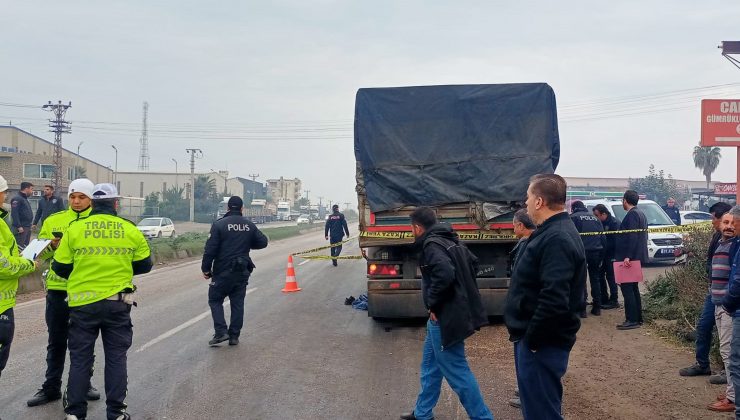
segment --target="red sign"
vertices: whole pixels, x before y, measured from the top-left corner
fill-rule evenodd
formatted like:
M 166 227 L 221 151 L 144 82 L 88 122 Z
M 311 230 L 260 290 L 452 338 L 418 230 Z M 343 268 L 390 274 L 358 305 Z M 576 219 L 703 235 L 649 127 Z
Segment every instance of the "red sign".
M 701 102 L 702 113 L 701 134 L 701 146 L 740 146 L 740 99 L 708 99 Z
M 720 195 L 737 195 L 737 183 L 718 183 L 714 185 L 714 193 Z

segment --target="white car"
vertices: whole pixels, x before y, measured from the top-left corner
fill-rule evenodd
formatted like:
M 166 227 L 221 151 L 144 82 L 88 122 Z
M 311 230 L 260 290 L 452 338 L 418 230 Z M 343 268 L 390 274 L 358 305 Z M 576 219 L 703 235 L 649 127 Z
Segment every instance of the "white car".
M 297 219 L 297 223 L 298 225 L 305 224 L 309 224 L 310 222 L 309 216 L 305 214 L 301 214 Z
M 683 246 L 683 236 L 679 233 L 655 233 L 648 231 L 648 242 L 647 246 L 648 250 L 649 262 L 673 262 L 675 258 L 675 250 Z M 648 224 L 648 229 L 654 229 L 675 226 L 669 217 L 658 204 L 650 200 L 639 200 L 638 207 L 645 214 Z M 592 200 L 582 200 L 590 212 L 598 204 L 603 204 L 610 212 L 614 217 L 620 221 L 624 218 L 627 212 L 623 209 L 621 200 L 611 199 L 596 199 Z
M 173 222 L 169 218 L 159 217 L 143 218 L 138 224 L 137 227 L 146 238 L 176 237 L 176 232 Z
M 680 211 L 681 224 L 684 225 L 700 223 L 704 222 L 708 222 L 712 220 L 712 216 L 710 213 L 699 211 Z

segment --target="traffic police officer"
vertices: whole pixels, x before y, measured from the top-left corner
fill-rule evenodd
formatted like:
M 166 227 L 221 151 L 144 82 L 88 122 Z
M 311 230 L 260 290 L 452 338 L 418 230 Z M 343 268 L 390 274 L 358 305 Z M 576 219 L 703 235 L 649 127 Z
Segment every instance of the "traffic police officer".
M 328 216 L 325 226 L 325 239 L 330 239 L 330 244 L 334 244 L 342 242 L 345 232 L 347 237 L 350 235 L 345 217 L 342 213 L 339 212 L 339 206 L 335 204 L 332 207 L 333 213 Z M 340 256 L 342 249 L 342 245 L 332 246 L 330 251 L 332 257 L 336 257 Z M 332 258 L 332 265 L 337 266 L 337 258 Z
M 4 220 L 0 220 L 0 376 L 7 362 L 14 333 L 14 315 L 13 311 L 18 284 L 19 277 L 34 271 L 37 266 L 34 262 L 19 256 L 19 251 L 13 234 Z M 0 175 L 0 205 L 4 202 L 8 186 L 7 181 Z M 0 206 L 0 219 L 5 219 L 9 213 Z
M 220 219 L 213 223 L 205 247 L 201 269 L 205 279 L 212 279 L 209 289 L 208 300 L 213 319 L 215 334 L 208 344 L 213 346 L 228 340 L 230 345 L 237 345 L 243 322 L 246 289 L 250 275 L 255 266 L 249 255 L 250 250 L 266 248 L 269 239 L 247 218 L 242 215 L 243 200 L 237 196 L 233 196 L 227 201 L 228 212 Z M 231 314 L 230 325 L 227 327 L 224 315 L 223 303 L 227 295 L 230 300 Z
M 599 278 L 599 272 L 603 259 L 604 249 L 606 244 L 606 240 L 603 234 L 597 234 L 593 235 L 581 235 L 581 239 L 585 250 L 588 275 L 590 285 L 593 304 L 591 313 L 597 316 L 601 314 L 601 288 Z M 594 233 L 603 232 L 603 226 L 600 220 L 594 215 L 589 212 L 582 201 L 574 201 L 571 205 L 572 212 L 570 217 L 579 233 Z M 584 284 L 584 309 L 587 298 L 587 289 Z M 581 314 L 582 319 L 586 317 L 585 308 Z
M 148 273 L 152 267 L 148 243 L 133 223 L 117 216 L 118 192 L 113 184 L 96 184 L 93 191 L 92 210 L 88 217 L 69 226 L 55 253 L 52 268 L 57 275 L 67 279 L 68 302 L 70 309 L 70 320 L 68 345 L 70 353 L 70 371 L 64 402 L 64 407 L 68 420 L 85 419 L 87 412 L 86 394 L 89 388 L 95 343 L 100 332 L 105 355 L 105 388 L 108 420 L 130 420 L 124 401 L 127 393 L 127 352 L 132 343 L 132 327 L 130 314 L 135 287 L 132 282 L 133 275 Z
M 45 274 L 45 280 L 47 292 L 45 318 L 49 335 L 46 360 L 47 366 L 45 382 L 32 398 L 26 402 L 29 407 L 41 405 L 61 398 L 61 387 L 67 348 L 69 316 L 69 308 L 67 302 L 67 281 L 59 276 L 50 268 Z M 89 179 L 82 178 L 72 181 L 68 188 L 69 208 L 52 214 L 46 217 L 38 235 L 38 239 L 47 239 L 52 241 L 52 248 L 56 248 L 61 238 L 70 224 L 89 215 L 91 211 L 91 201 L 94 185 Z M 87 400 L 96 400 L 100 399 L 100 393 L 91 385 L 87 393 Z

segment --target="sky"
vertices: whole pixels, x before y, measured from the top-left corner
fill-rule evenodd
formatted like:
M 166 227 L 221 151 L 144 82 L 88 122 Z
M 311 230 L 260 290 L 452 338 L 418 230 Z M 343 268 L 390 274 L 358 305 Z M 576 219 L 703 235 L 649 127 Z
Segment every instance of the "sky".
M 557 93 L 562 158 L 556 173 L 572 177 L 637 177 L 647 175 L 650 163 L 679 179 L 703 180 L 690 155 L 700 136 L 700 99 L 705 98 L 740 98 L 740 70 L 722 57 L 717 47 L 722 40 L 740 40 L 734 16 L 740 15 L 740 2 L 672 0 L 603 2 L 395 1 L 165 1 L 92 2 L 71 0 L 63 2 L 15 2 L 0 13 L 0 84 L 0 104 L 41 105 L 49 101 L 73 102 L 66 118 L 72 122 L 72 133 L 63 137 L 64 146 L 105 165 L 114 165 L 114 145 L 119 149 L 118 168 L 122 171 L 137 170 L 143 101 L 148 101 L 150 171 L 169 171 L 190 169 L 186 148 L 202 148 L 204 157 L 196 160 L 196 171 L 229 170 L 229 177 L 300 178 L 311 199 L 356 203 L 352 130 L 355 92 L 362 87 L 533 82 L 548 82 Z M 0 105 L 0 124 L 11 123 L 52 141 L 44 122 L 50 115 L 37 108 Z M 712 179 L 735 182 L 736 150 L 723 148 L 721 162 Z

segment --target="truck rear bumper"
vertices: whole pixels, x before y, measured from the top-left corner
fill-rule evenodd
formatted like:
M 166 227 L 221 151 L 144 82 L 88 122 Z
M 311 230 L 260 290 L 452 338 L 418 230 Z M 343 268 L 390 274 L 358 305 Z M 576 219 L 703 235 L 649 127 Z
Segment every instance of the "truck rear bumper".
M 428 314 L 423 302 L 421 290 L 417 289 L 409 290 L 378 290 L 368 289 L 368 315 L 375 318 L 408 318 L 427 317 Z M 503 288 L 488 288 L 486 289 L 479 289 L 484 307 L 486 309 L 488 316 L 499 316 L 503 315 L 507 289 Z

